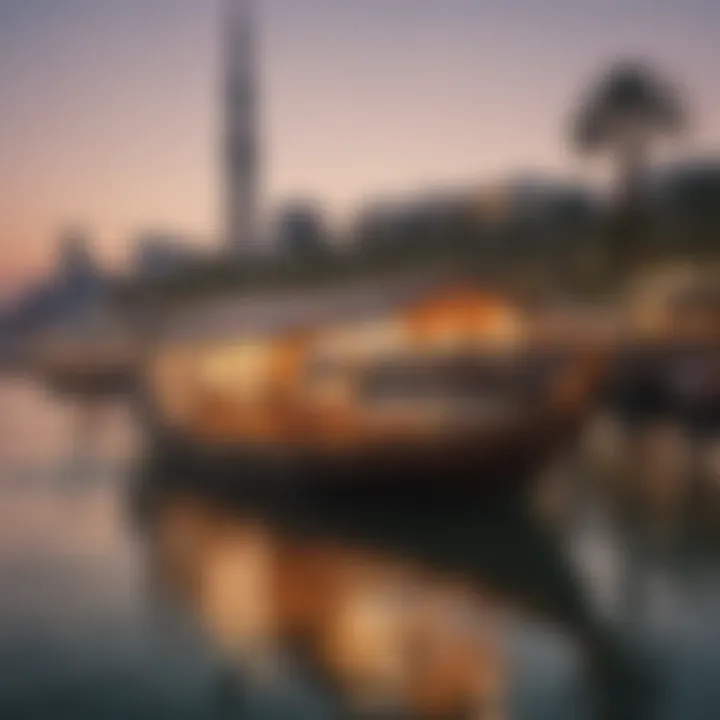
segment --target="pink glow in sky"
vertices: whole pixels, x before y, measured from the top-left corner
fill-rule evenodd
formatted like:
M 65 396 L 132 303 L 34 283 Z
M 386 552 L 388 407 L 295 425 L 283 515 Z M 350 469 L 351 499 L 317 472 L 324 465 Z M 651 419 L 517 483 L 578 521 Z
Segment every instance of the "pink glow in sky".
M 646 58 L 681 83 L 693 106 L 692 136 L 680 147 L 683 153 L 720 152 L 720 92 L 716 77 L 719 58 L 720 8 L 710 0 L 606 0 L 362 0 L 266 0 L 262 4 L 263 120 L 266 160 L 266 196 L 269 208 L 285 197 L 311 197 L 339 214 L 375 195 L 451 183 L 485 183 L 525 170 L 578 174 L 586 169 L 564 146 L 568 115 L 588 84 L 610 62 L 624 55 Z M 220 76 L 216 3 L 196 0 L 0 0 L 0 284 L 9 284 L 48 262 L 62 228 L 69 224 L 85 227 L 107 259 L 123 259 L 137 231 L 169 228 L 211 240 L 217 234 L 219 191 Z

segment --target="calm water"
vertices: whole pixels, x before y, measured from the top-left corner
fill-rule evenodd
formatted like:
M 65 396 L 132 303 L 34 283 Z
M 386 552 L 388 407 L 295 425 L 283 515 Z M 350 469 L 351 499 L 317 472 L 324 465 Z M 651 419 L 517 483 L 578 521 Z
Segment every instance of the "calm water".
M 147 560 L 148 550 L 132 519 L 129 502 L 140 445 L 127 410 L 120 405 L 79 408 L 46 396 L 31 385 L 0 383 L 0 719 L 206 718 L 248 716 L 217 704 L 217 681 L 222 667 L 218 654 L 191 618 L 154 591 Z M 620 540 L 607 530 L 601 515 L 581 522 L 572 547 L 599 612 L 634 638 L 634 642 L 649 653 L 668 691 L 662 703 L 662 718 L 709 719 L 720 717 L 720 579 L 711 562 L 644 561 L 632 570 L 640 605 L 628 602 L 625 596 L 627 569 Z M 577 718 L 583 715 L 578 699 L 579 671 L 570 645 L 559 635 L 542 626 L 517 621 L 510 638 L 514 667 L 513 713 L 522 718 Z M 288 677 L 279 693 L 259 693 L 252 703 L 255 718 L 326 717 L 329 711 L 322 698 Z

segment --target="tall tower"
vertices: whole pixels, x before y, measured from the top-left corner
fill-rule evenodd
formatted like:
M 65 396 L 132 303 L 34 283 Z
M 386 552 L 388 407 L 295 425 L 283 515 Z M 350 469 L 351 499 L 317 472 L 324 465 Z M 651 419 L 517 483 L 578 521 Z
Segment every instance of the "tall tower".
M 259 185 L 259 130 L 255 11 L 255 0 L 222 0 L 223 41 L 225 76 L 225 125 L 223 136 L 224 237 L 228 252 L 239 258 L 259 252 L 258 217 Z

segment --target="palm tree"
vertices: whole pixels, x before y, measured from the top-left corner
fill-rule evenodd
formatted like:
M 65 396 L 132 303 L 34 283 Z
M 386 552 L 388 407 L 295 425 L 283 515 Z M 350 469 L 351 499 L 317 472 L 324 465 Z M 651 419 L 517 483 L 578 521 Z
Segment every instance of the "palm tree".
M 618 168 L 618 240 L 623 244 L 631 241 L 636 245 L 640 243 L 640 218 L 642 213 L 647 166 L 650 150 L 659 138 L 677 133 L 684 126 L 685 118 L 684 108 L 674 89 L 648 66 L 638 62 L 623 62 L 612 67 L 588 95 L 573 123 L 573 133 L 576 146 L 583 152 L 609 151 Z

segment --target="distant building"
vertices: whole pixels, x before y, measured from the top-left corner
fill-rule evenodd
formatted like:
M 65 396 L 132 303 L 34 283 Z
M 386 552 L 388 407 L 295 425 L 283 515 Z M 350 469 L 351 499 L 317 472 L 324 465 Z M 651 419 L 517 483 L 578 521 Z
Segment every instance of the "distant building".
M 473 194 L 472 201 L 478 214 L 491 222 L 500 223 L 515 220 L 551 221 L 561 217 L 580 216 L 593 212 L 596 202 L 586 189 L 569 183 L 558 182 L 540 177 L 521 177 L 485 188 Z
M 188 238 L 168 232 L 147 232 L 140 235 L 136 241 L 132 267 L 133 275 L 142 280 L 157 280 L 166 279 L 189 272 L 201 261 L 201 254 L 193 243 Z
M 481 187 L 463 186 L 454 188 L 433 190 L 397 200 L 387 199 L 365 206 L 356 217 L 351 236 L 358 247 L 371 253 L 408 253 L 425 248 L 473 248 L 490 260 L 506 257 L 510 259 L 532 253 L 561 252 L 588 231 L 600 211 L 599 201 L 583 187 L 542 177 L 527 177 Z
M 278 249 L 285 254 L 297 256 L 317 255 L 327 250 L 330 240 L 330 234 L 327 222 L 320 208 L 315 204 L 308 202 L 293 202 L 282 208 L 278 216 L 276 229 Z
M 353 232 L 354 241 L 360 246 L 369 250 L 386 250 L 395 247 L 429 244 L 467 235 L 473 231 L 477 224 L 477 218 L 466 190 L 457 192 L 427 193 L 408 200 L 382 202 L 366 206 L 357 216 Z
M 225 228 L 227 250 L 238 259 L 256 254 L 261 250 L 258 223 L 258 211 L 260 188 L 260 178 L 258 98 L 259 89 L 257 61 L 256 14 L 255 0 L 223 0 L 223 20 L 225 81 L 224 108 L 225 124 L 222 148 Z
M 111 302 L 112 278 L 104 272 L 94 258 L 89 240 L 83 231 L 72 230 L 62 235 L 59 242 L 58 258 L 55 270 L 47 279 L 29 288 L 8 307 L 3 323 L 3 346 L 11 348 L 16 358 L 28 358 L 41 338 L 61 327 L 66 327 L 76 320 Z
M 383 249 L 398 243 L 407 235 L 407 212 L 401 206 L 388 203 L 378 203 L 364 207 L 357 215 L 352 230 L 352 239 L 355 245 L 370 251 Z
M 60 238 L 57 265 L 54 281 L 59 284 L 70 286 L 77 288 L 88 285 L 96 285 L 101 279 L 102 273 L 93 255 L 89 238 L 81 229 L 71 229 L 63 234 Z

